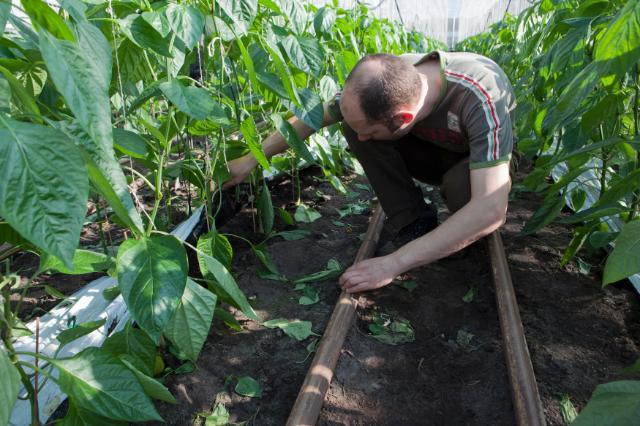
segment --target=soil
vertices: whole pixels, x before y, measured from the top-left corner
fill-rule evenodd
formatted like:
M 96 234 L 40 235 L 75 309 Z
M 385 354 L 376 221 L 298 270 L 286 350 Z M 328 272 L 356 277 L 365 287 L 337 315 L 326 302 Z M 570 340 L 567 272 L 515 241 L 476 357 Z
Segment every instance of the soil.
M 427 425 L 513 425 L 514 418 L 487 251 L 482 240 L 458 255 L 417 269 L 402 277 L 400 282 L 359 297 L 360 308 L 348 335 L 318 423 L 324 425 Z M 579 411 L 599 383 L 626 378 L 639 378 L 621 371 L 640 357 L 640 325 L 637 293 L 626 283 L 601 288 L 598 275 L 583 276 L 573 263 L 562 269 L 559 263 L 572 232 L 563 225 L 552 225 L 532 236 L 519 236 L 522 226 L 540 204 L 540 196 L 526 192 L 512 201 L 502 234 L 547 422 L 551 425 L 564 425 L 558 400 L 566 393 Z M 239 333 L 215 321 L 193 374 L 168 376 L 166 383 L 178 400 L 178 405 L 157 404 L 168 425 L 203 424 L 197 413 L 209 413 L 216 403 L 226 405 L 232 421 L 260 425 L 284 425 L 311 361 L 307 348 L 313 336 L 300 343 L 276 329 L 268 329 L 234 312 L 244 327 Z M 273 238 L 266 243 L 267 251 L 280 272 L 291 278 L 322 270 L 331 258 L 349 266 L 360 244 L 359 236 L 365 232 L 370 211 L 339 218 L 338 210 L 356 201 L 372 199 L 371 193 L 354 184 L 363 180 L 355 177 L 348 185 L 351 197 L 338 194 L 328 183 L 319 181 L 317 172 L 303 175 L 303 201 L 317 209 L 323 216 L 313 223 L 298 226 L 311 231 L 313 235 L 297 242 Z M 233 272 L 262 319 L 284 318 L 311 321 L 318 336 L 322 334 L 339 293 L 336 279 L 311 284 L 320 290 L 320 301 L 312 305 L 298 305 L 299 293 L 290 284 L 258 278 L 262 266 L 244 243 L 231 239 L 235 252 Z M 415 331 L 415 341 L 394 346 L 373 339 L 367 326 L 381 313 L 408 320 Z M 247 208 L 221 229 L 222 233 L 239 234 L 257 242 L 260 236 L 252 232 L 252 212 Z M 251 376 L 262 385 L 262 398 L 250 398 L 234 393 L 234 377 Z M 272 190 L 274 205 L 293 211 L 291 185 L 287 180 Z M 386 230 L 379 251 L 383 254 L 394 250 Z M 472 286 L 478 290 L 473 300 L 465 302 L 463 298 Z M 411 291 L 398 284 L 409 281 L 418 285 Z M 276 229 L 284 229 L 284 223 L 276 221 Z M 336 227 L 335 219 L 348 225 Z

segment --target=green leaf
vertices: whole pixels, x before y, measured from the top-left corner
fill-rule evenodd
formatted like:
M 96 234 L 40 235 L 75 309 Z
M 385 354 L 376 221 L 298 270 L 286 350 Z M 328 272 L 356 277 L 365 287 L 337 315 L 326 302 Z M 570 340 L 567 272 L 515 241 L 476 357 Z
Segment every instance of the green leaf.
M 625 278 L 640 272 L 640 220 L 636 220 L 625 224 L 615 241 L 615 247 L 613 251 L 609 256 L 605 265 L 603 276 L 603 286 Z
M 553 192 L 546 197 L 542 205 L 531 217 L 527 222 L 521 231 L 521 235 L 529 235 L 536 232 L 553 221 L 557 216 L 565 205 L 564 193 L 560 194 Z
M 4 34 L 5 29 L 6 25 L 7 22 L 11 12 L 12 4 L 11 2 L 1 2 L 0 5 L 0 33 Z M 3 419 L 1 418 L 0 418 L 1 421 Z
M 183 246 L 175 237 L 163 235 L 136 240 L 130 238 L 120 246 L 117 258 L 117 268 L 118 284 L 124 299 L 133 317 L 143 330 L 158 344 L 161 334 L 171 319 L 178 306 L 186 284 L 188 267 L 186 251 Z
M 335 97 L 339 90 L 339 89 L 335 81 L 330 77 L 330 76 L 326 75 L 321 78 L 319 85 L 320 89 L 320 93 L 322 101 L 327 102 L 331 100 Z
M 570 424 L 577 418 L 578 414 L 570 399 L 569 395 L 563 394 L 559 402 L 561 414 L 564 422 L 568 425 Z
M 0 424 L 4 425 L 9 424 L 9 421 L 14 404 L 15 405 L 20 387 L 20 376 L 17 370 L 7 355 L 6 350 L 2 349 L 0 351 L 0 377 L 3 377 L 0 381 Z
M 161 383 L 137 369 L 134 365 L 125 358 L 121 356 L 120 360 L 124 365 L 132 371 L 140 383 L 145 392 L 149 397 L 169 403 L 174 404 L 178 403 L 168 389 Z
M 317 35 L 325 35 L 330 36 L 332 32 L 336 19 L 336 14 L 333 8 L 327 7 L 321 7 L 315 14 L 313 22 L 315 31 Z
M 222 109 L 214 100 L 212 95 L 206 90 L 201 88 L 182 85 L 178 79 L 172 79 L 171 81 L 162 83 L 159 86 L 160 89 L 167 98 L 182 111 L 193 118 L 202 120 L 214 116 L 224 115 Z
M 59 39 L 71 41 L 75 39 L 72 33 L 61 16 L 59 15 L 44 2 L 41 0 L 21 0 L 24 10 L 25 11 L 36 28 L 41 27 Z
M 370 337 L 371 337 L 383 343 L 391 345 L 395 345 L 415 341 L 415 333 L 409 321 L 400 317 L 395 317 L 389 314 L 376 311 L 373 312 L 373 322 L 369 324 L 368 328 L 371 333 Z
M 286 224 L 291 226 L 294 225 L 294 220 L 290 213 L 286 211 L 286 210 L 282 208 L 278 208 L 278 213 L 282 219 L 285 223 Z
M 303 140 L 299 136 L 291 124 L 282 118 L 280 114 L 274 113 L 270 117 L 275 127 L 285 140 L 286 143 L 294 150 L 297 155 L 301 157 L 310 164 L 315 164 L 315 160 L 309 151 L 307 146 Z
M 255 398 L 260 398 L 262 395 L 262 388 L 260 384 L 253 378 L 248 376 L 244 376 L 239 378 L 235 388 L 235 392 L 241 395 L 250 397 Z
M 258 8 L 257 0 L 219 0 L 215 2 L 216 14 L 234 29 L 234 32 L 238 35 L 243 35 L 248 32 L 257 14 Z
M 240 37 L 236 37 L 236 42 L 241 52 L 246 69 L 250 79 L 251 83 L 255 89 L 260 87 L 257 76 L 255 70 L 253 61 L 250 55 Z
M 228 269 L 230 268 L 233 256 L 233 249 L 227 237 L 221 234 L 217 230 L 213 230 L 198 239 L 197 248 L 205 254 L 216 259 Z M 203 276 L 206 274 L 206 265 L 202 262 L 199 263 Z
M 640 1 L 636 0 L 625 1 L 624 6 L 602 34 L 597 41 L 594 51 L 594 58 L 596 62 L 601 62 L 600 67 L 605 68 L 603 75 L 615 74 L 621 76 L 632 69 L 633 65 L 637 63 L 640 58 Z
M 139 159 L 146 159 L 148 152 L 146 140 L 138 134 L 133 132 L 117 128 L 113 128 L 114 147 L 123 154 Z
M 293 283 L 298 284 L 310 282 L 314 282 L 323 281 L 334 278 L 340 275 L 342 271 L 342 267 L 338 261 L 334 259 L 330 259 L 327 264 L 326 269 L 321 271 L 298 278 L 292 281 Z
M 211 414 L 199 414 L 199 416 L 203 417 L 205 421 L 204 426 L 225 426 L 229 424 L 230 416 L 226 407 L 222 404 L 219 403 L 215 405 Z
M 273 48 L 267 41 L 263 41 L 263 47 L 268 51 L 279 78 L 288 95 L 288 99 L 296 106 L 301 106 L 301 101 L 300 96 L 298 92 L 290 70 L 286 64 L 277 47 Z
M 312 333 L 312 323 L 309 321 L 293 320 L 291 321 L 281 318 L 265 321 L 262 325 L 268 328 L 279 328 L 287 335 L 299 341 L 304 341 L 307 337 L 318 334 Z
M 233 277 L 224 265 L 214 258 L 199 251 L 198 257 L 202 273 L 206 280 L 210 280 L 215 293 L 224 298 L 225 301 L 230 301 L 249 318 L 255 321 L 259 321 L 257 315 L 249 303 L 244 294 L 237 284 Z M 204 265 L 204 270 L 201 266 Z
M 640 381 L 616 381 L 597 386 L 590 400 L 571 426 L 609 426 L 638 424 L 640 421 Z
M 270 273 L 275 276 L 282 277 L 278 270 L 276 266 L 271 259 L 268 254 L 263 244 L 261 244 L 252 246 L 252 250 L 256 256 Z
M 283 16 L 286 17 L 293 32 L 299 35 L 303 34 L 305 31 L 308 18 L 304 6 L 297 0 L 278 0 L 279 5 Z
M 324 65 L 325 60 L 323 48 L 315 38 L 309 37 L 304 37 L 289 35 L 281 41 L 283 49 L 287 54 L 294 66 L 302 71 L 315 77 L 320 78 Z
M 298 291 L 302 291 L 303 295 L 299 298 L 298 303 L 301 305 L 311 305 L 316 303 L 320 300 L 319 295 L 319 290 L 314 287 L 310 286 L 306 284 L 297 284 L 294 290 Z
M 136 45 L 144 49 L 148 49 L 161 56 L 172 58 L 174 53 L 169 50 L 171 42 L 171 33 L 163 37 L 146 19 L 141 16 L 136 14 L 130 14 L 125 18 L 117 21 L 123 34 L 132 42 Z
M 273 231 L 274 215 L 274 211 L 270 193 L 267 185 L 265 181 L 262 187 L 258 200 L 257 206 L 258 206 L 259 213 L 262 226 L 265 235 L 269 235 Z
M 80 407 L 114 420 L 131 421 L 163 420 L 158 413 L 133 372 L 126 367 L 115 357 L 95 347 L 89 347 L 72 358 L 58 359 L 52 359 L 51 363 L 58 369 L 60 374 L 58 383 L 62 391 L 68 395 Z
M 44 251 L 61 259 L 67 266 L 71 267 L 73 254 L 78 244 L 86 209 L 89 188 L 85 168 L 77 149 L 65 135 L 51 128 L 33 124 L 19 122 L 3 117 L 0 121 L 0 182 L 0 214 L 17 232 Z
M 132 327 L 129 322 L 124 329 L 108 337 L 105 341 L 101 349 L 106 352 L 114 356 L 119 358 L 123 355 L 129 355 L 127 359 L 131 362 L 132 358 L 136 360 L 135 364 L 137 369 L 148 375 L 153 375 L 156 355 L 156 346 L 149 336 L 143 331 L 137 328 Z
M 270 168 L 269 162 L 264 153 L 260 142 L 257 129 L 253 117 L 250 116 L 241 123 L 240 129 L 249 148 L 260 165 L 267 170 Z
M 79 324 L 72 328 L 67 329 L 60 332 L 55 338 L 60 342 L 59 350 L 67 344 L 100 328 L 106 323 L 106 318 L 101 320 L 93 321 Z
M 78 275 L 108 270 L 113 265 L 113 259 L 105 254 L 79 249 L 74 252 L 72 263 L 72 268 L 68 268 L 58 258 L 46 254 L 41 257 L 40 264 L 40 271 L 50 271 L 59 272 L 67 274 Z
M 48 295 L 57 299 L 67 299 L 67 298 L 64 294 L 57 290 L 53 287 L 45 284 L 46 285 L 43 285 L 45 291 Z
M 322 217 L 320 213 L 313 209 L 301 203 L 297 208 L 294 217 L 297 222 L 310 223 Z
M 61 124 L 60 128 L 86 150 L 85 160 L 90 178 L 118 215 L 134 233 L 141 234 L 142 221 L 133 204 L 122 169 L 115 158 L 111 120 L 111 112 L 108 92 L 111 79 L 111 53 L 109 45 L 99 29 L 90 24 L 79 24 L 75 27 L 77 32 L 77 43 L 57 40 L 44 32 L 40 34 L 40 49 L 52 79 L 74 114 L 83 131 L 72 125 Z
M 299 95 L 301 102 L 301 108 L 299 108 L 295 105 L 291 105 L 291 108 L 297 117 L 310 127 L 318 131 L 322 127 L 324 119 L 324 109 L 323 104 L 319 96 L 314 92 L 306 88 L 300 90 Z
M 472 284 L 466 294 L 462 297 L 463 302 L 468 303 L 472 302 L 475 298 L 477 295 L 478 289 L 476 284 Z
M 205 19 L 201 12 L 194 6 L 183 4 L 169 3 L 165 10 L 165 14 L 171 28 L 177 36 L 184 44 L 187 50 L 191 50 L 202 36 L 204 28 Z
M 164 334 L 175 346 L 182 353 L 191 361 L 196 362 L 203 345 L 207 338 L 213 317 L 217 299 L 216 295 L 188 278 L 187 279 L 187 284 L 179 306 L 176 310 L 173 317 L 167 326 Z
M 1 66 L 0 67 L 0 71 L 3 75 L 10 86 L 12 95 L 17 102 L 21 105 L 24 112 L 32 114 L 36 117 L 40 117 L 40 111 L 35 99 L 31 94 L 27 92 L 20 81 L 7 69 Z M 37 122 L 41 122 L 40 118 L 36 118 Z M 5 3 L 0 3 L 1 5 Z
M 273 235 L 282 237 L 285 241 L 294 241 L 299 240 L 311 235 L 311 231 L 303 229 L 295 229 L 297 230 L 283 231 L 279 232 Z

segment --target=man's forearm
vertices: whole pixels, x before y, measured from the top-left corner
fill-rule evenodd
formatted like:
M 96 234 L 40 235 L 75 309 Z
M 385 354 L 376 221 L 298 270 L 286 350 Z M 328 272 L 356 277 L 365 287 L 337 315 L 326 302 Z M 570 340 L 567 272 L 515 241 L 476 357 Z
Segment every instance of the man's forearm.
M 503 204 L 489 198 L 471 201 L 434 230 L 402 247 L 390 255 L 401 270 L 401 273 L 422 265 L 430 263 L 454 253 L 499 228 L 503 224 L 506 211 L 506 203 L 502 209 L 495 206 Z

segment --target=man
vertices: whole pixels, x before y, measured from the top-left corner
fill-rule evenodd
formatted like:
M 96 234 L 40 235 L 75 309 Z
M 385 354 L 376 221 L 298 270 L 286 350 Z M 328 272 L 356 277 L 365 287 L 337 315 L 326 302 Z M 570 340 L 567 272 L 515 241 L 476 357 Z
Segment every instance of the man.
M 389 255 L 365 260 L 347 269 L 340 278 L 340 285 L 350 293 L 376 289 L 388 284 L 401 273 L 450 255 L 497 229 L 504 223 L 511 184 L 509 166 L 513 143 L 511 115 L 515 105 L 513 90 L 504 72 L 488 58 L 469 53 L 433 52 L 427 55 L 371 55 L 359 60 L 347 79 L 343 91 L 332 101 L 325 104 L 323 127 L 342 120 L 344 133 L 352 151 L 360 162 L 393 228 L 398 231 L 398 238 L 407 243 Z M 438 227 L 435 212 L 426 206 L 420 189 L 415 186 L 413 178 L 439 186 L 448 208 L 453 214 Z M 232 177 L 225 188 L 241 182 L 258 163 L 249 155 L 228 163 Z M 277 132 L 265 139 L 263 146 L 266 156 L 282 152 L 289 147 Z M 305 139 L 315 131 L 294 117 L 290 121 L 301 138 Z

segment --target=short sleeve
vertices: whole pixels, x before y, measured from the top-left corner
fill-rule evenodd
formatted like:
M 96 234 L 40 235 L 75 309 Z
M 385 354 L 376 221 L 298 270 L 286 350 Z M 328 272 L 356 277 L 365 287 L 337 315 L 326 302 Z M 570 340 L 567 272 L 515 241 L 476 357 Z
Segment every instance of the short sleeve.
M 513 147 L 513 133 L 510 113 L 514 106 L 514 96 L 510 85 L 507 81 L 503 84 L 484 86 L 479 82 L 470 80 L 466 83 L 470 92 L 462 109 L 462 119 L 469 143 L 470 155 L 470 169 L 489 167 L 510 161 Z

